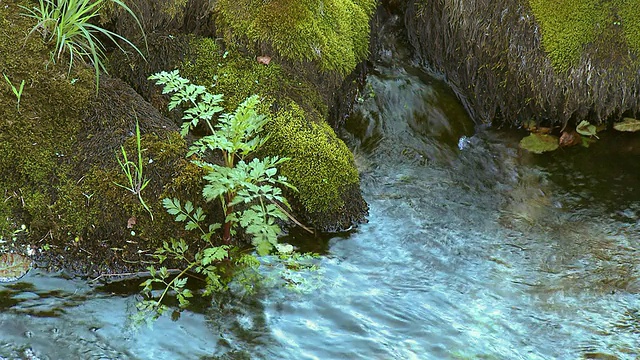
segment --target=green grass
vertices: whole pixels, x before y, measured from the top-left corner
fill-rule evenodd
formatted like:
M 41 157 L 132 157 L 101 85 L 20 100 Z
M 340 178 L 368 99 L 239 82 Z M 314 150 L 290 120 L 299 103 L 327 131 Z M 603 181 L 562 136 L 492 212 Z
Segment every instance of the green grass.
M 142 27 L 137 17 L 127 5 L 119 0 L 39 0 L 38 6 L 31 8 L 20 6 L 28 12 L 22 15 L 35 19 L 37 23 L 30 32 L 29 36 L 35 32 L 40 32 L 47 43 L 55 43 L 55 49 L 50 58 L 55 62 L 60 60 L 65 53 L 69 56 L 69 73 L 74 63 L 77 58 L 88 64 L 92 64 L 95 69 L 96 94 L 98 90 L 100 71 L 107 73 L 105 65 L 105 48 L 97 36 L 103 35 L 114 43 L 121 51 L 125 52 L 117 40 L 123 41 L 144 57 L 140 50 L 127 39 L 120 35 L 92 23 L 100 14 L 102 7 L 107 1 L 119 6 L 133 16 L 142 31 Z

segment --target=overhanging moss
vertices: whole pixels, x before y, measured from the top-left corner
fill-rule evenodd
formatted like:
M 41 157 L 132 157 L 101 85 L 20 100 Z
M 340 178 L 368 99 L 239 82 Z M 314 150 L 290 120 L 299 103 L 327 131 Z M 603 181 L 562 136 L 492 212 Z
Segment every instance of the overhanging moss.
M 404 13 L 410 42 L 424 60 L 435 70 L 444 74 L 472 116 L 477 121 L 518 125 L 531 120 L 548 125 L 576 125 L 583 120 L 596 124 L 614 121 L 625 114 L 634 115 L 640 113 L 640 98 L 636 94 L 640 84 L 639 26 L 640 12 L 628 1 L 571 0 L 567 1 L 543 0 L 501 0 L 481 2 L 459 2 L 455 0 L 431 1 L 423 0 L 417 3 L 408 2 Z
M 369 19 L 375 8 L 376 0 L 276 0 L 265 2 L 261 0 L 218 0 L 215 8 L 223 22 L 227 24 L 240 37 L 246 37 L 251 41 L 268 43 L 279 53 L 290 60 L 303 61 L 316 61 L 323 70 L 336 71 L 343 74 L 351 72 L 367 55 L 369 34 Z

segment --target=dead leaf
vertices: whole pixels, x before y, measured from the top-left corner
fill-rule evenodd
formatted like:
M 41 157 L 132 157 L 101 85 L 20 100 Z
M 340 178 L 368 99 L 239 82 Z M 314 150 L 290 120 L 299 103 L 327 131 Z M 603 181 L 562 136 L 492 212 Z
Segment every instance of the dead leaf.
M 551 128 L 547 127 L 542 127 L 538 126 L 536 122 L 534 120 L 530 120 L 530 121 L 523 123 L 523 127 L 532 133 L 547 134 L 549 134 L 552 130 Z
M 28 257 L 19 254 L 11 253 L 5 253 L 0 256 L 0 282 L 9 282 L 17 280 L 23 276 L 31 269 L 32 265 L 32 260 Z
M 559 140 L 559 146 L 562 147 L 567 147 L 576 145 L 582 143 L 581 137 L 579 133 L 575 131 L 563 131 L 561 136 Z
M 129 229 L 133 228 L 136 223 L 137 220 L 135 216 L 133 216 L 129 218 L 127 222 L 127 228 Z
M 258 56 L 257 59 L 258 63 L 266 65 L 270 65 L 269 64 L 271 60 L 271 57 L 267 56 Z

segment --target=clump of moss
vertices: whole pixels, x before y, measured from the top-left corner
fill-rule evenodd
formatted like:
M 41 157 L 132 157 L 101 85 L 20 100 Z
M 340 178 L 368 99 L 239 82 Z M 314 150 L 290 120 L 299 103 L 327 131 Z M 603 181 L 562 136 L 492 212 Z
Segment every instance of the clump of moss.
M 345 192 L 351 190 L 354 185 L 359 187 L 359 177 L 354 164 L 353 155 L 346 146 L 335 134 L 329 125 L 324 122 L 309 122 L 306 118 L 304 112 L 295 102 L 291 102 L 277 112 L 267 126 L 269 138 L 263 149 L 268 155 L 275 154 L 284 157 L 288 157 L 292 159 L 281 166 L 281 172 L 299 191 L 293 195 L 307 212 L 313 214 L 324 214 L 339 213 L 345 205 L 344 198 Z
M 255 59 L 244 56 L 237 51 L 227 51 L 223 52 L 213 39 L 207 38 L 196 38 L 191 43 L 191 49 L 193 53 L 181 66 L 182 75 L 194 82 L 206 86 L 214 93 L 224 94 L 224 105 L 227 111 L 232 111 L 248 96 L 252 94 L 272 95 L 282 90 L 283 76 L 281 67 L 275 64 L 267 66 L 258 63 Z
M 623 1 L 618 8 L 618 12 L 620 15 L 620 23 L 624 32 L 626 40 L 631 50 L 635 52 L 635 54 L 640 55 L 640 9 L 635 1 Z
M 268 65 L 261 64 L 253 57 L 246 55 L 235 49 L 230 48 L 224 51 L 212 38 L 196 37 L 190 41 L 189 54 L 180 66 L 181 74 L 195 83 L 207 86 L 212 93 L 224 94 L 224 105 L 227 111 L 233 111 L 246 97 L 256 94 L 275 99 L 292 98 L 308 112 L 318 117 L 325 117 L 328 111 L 327 106 L 313 86 L 306 81 L 295 75 L 287 72 L 278 64 L 273 62 Z
M 556 70 L 565 71 L 578 62 L 589 44 L 598 43 L 598 48 L 603 47 L 607 50 L 598 49 L 600 53 L 604 53 L 608 57 L 617 52 L 617 57 L 624 57 L 629 48 L 639 54 L 640 48 L 640 12 L 635 4 L 622 0 L 603 1 L 595 0 L 573 0 L 569 1 L 529 0 L 529 4 L 533 13 L 541 28 L 542 36 L 542 44 Z M 622 27 L 621 36 L 616 32 Z
M 529 0 L 530 5 L 533 12 L 542 29 L 542 43 L 551 60 L 552 65 L 563 72 L 578 61 L 582 53 L 584 45 L 594 41 L 601 30 L 604 26 L 608 16 L 600 2 L 591 0 L 554 1 L 544 0 Z
M 261 0 L 219 0 L 216 4 L 216 9 L 222 20 L 240 37 L 246 37 L 251 41 L 268 43 L 280 54 L 286 58 L 297 61 L 316 61 L 323 70 L 336 71 L 343 74 L 351 72 L 359 62 L 365 58 L 368 50 L 369 28 L 369 19 L 375 8 L 376 0 L 276 0 L 265 2 Z

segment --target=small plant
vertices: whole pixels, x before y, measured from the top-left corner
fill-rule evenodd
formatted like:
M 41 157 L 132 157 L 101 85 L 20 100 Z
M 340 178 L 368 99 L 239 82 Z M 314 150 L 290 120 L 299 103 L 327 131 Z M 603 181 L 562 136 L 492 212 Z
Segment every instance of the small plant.
M 51 54 L 53 61 L 59 60 L 65 52 L 69 57 L 69 72 L 70 72 L 75 59 L 79 58 L 83 61 L 94 66 L 96 82 L 96 94 L 98 90 L 100 71 L 107 73 L 104 63 L 105 55 L 105 48 L 97 36 L 103 36 L 111 40 L 124 54 L 124 50 L 116 40 L 121 40 L 130 46 L 139 54 L 144 57 L 140 50 L 132 43 L 122 36 L 92 23 L 95 19 L 106 2 L 111 2 L 125 10 L 134 18 L 144 35 L 143 27 L 131 9 L 122 0 L 39 0 L 39 6 L 34 8 L 20 7 L 29 12 L 23 15 L 34 19 L 39 22 L 34 26 L 29 35 L 36 31 L 40 31 L 46 42 L 55 42 L 55 52 Z
M 20 85 L 17 89 L 10 80 L 7 75 L 3 73 L 4 78 L 11 88 L 13 92 L 17 99 L 17 109 L 19 112 L 20 108 L 20 102 L 25 83 L 25 80 L 22 80 Z
M 148 206 L 142 198 L 142 192 L 150 182 L 150 179 L 146 179 L 143 174 L 143 165 L 141 143 L 141 136 L 138 122 L 136 120 L 136 134 L 137 156 L 137 164 L 129 160 L 124 146 L 121 146 L 122 160 L 116 155 L 118 162 L 128 181 L 128 186 L 114 182 L 114 184 L 129 191 L 138 196 L 140 202 L 150 215 L 153 221 L 153 214 Z
M 195 85 L 180 76 L 177 70 L 172 72 L 162 72 L 149 77 L 164 86 L 163 93 L 172 93 L 169 109 L 185 104 L 190 107 L 184 111 L 182 131 L 184 136 L 203 120 L 211 133 L 195 142 L 186 156 L 196 156 L 195 164 L 206 170 L 205 183 L 202 194 L 206 201 L 220 201 L 223 210 L 224 222 L 205 225 L 206 215 L 201 207 L 196 207 L 188 200 L 184 205 L 177 199 L 163 199 L 163 206 L 179 222 L 185 222 L 185 230 L 197 231 L 205 244 L 204 248 L 189 257 L 189 247 L 183 239 L 166 242 L 154 253 L 160 265 L 169 258 L 188 265 L 173 277 L 165 266 L 157 270 L 152 266 L 148 267 L 151 277 L 141 284 L 144 293 L 150 298 L 153 284 L 158 283 L 165 288 L 157 300 L 147 300 L 138 304 L 141 311 L 156 311 L 159 315 L 167 308 L 161 303 L 168 291 L 174 291 L 181 307 L 186 307 L 193 294 L 186 287 L 186 275 L 190 272 L 204 275 L 206 280 L 205 295 L 223 289 L 227 286 L 221 275 L 225 270 L 220 263 L 252 269 L 260 264 L 255 256 L 241 253 L 239 242 L 232 244 L 239 225 L 250 238 L 259 255 L 265 255 L 278 248 L 293 250 L 277 243 L 277 238 L 281 231 L 276 220 L 287 220 L 287 215 L 279 204 L 289 206 L 278 185 L 292 188 L 285 177 L 277 176 L 277 166 L 288 159 L 275 157 L 249 159 L 266 140 L 260 133 L 268 118 L 255 112 L 259 101 L 257 96 L 248 97 L 234 112 L 221 114 L 213 126 L 213 116 L 224 110 L 218 105 L 222 100 L 222 95 L 212 95 L 202 86 Z M 215 164 L 200 160 L 214 152 L 220 152 L 224 160 L 222 165 Z M 218 237 L 220 243 L 214 241 Z

